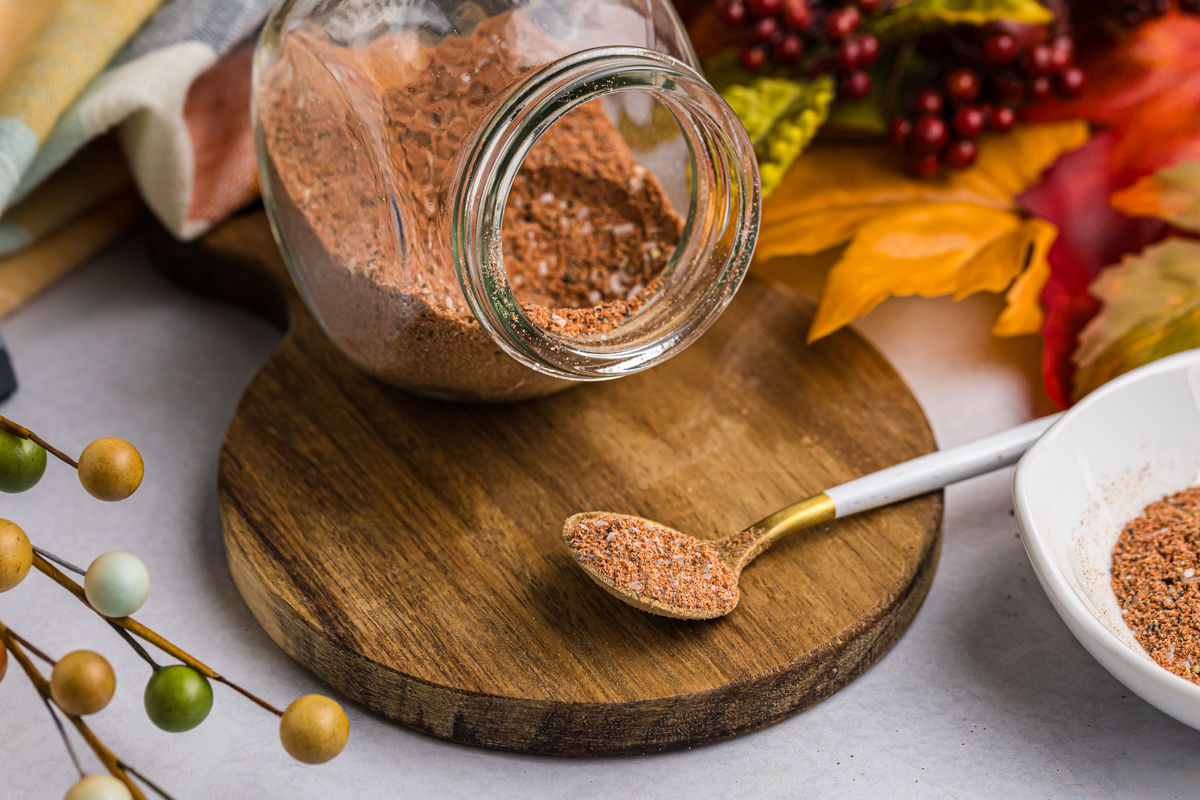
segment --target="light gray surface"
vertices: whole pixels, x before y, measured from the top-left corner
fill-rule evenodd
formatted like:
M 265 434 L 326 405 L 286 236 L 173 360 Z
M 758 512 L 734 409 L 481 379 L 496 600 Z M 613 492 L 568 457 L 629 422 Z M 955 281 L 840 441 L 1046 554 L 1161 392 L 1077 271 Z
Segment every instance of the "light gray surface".
M 291 762 L 277 742 L 277 720 L 220 685 L 210 720 L 192 734 L 172 735 L 154 729 L 140 707 L 148 668 L 89 611 L 37 573 L 0 600 L 0 619 L 54 655 L 85 647 L 106 655 L 118 673 L 118 691 L 111 707 L 92 719 L 96 731 L 117 753 L 182 799 L 497 797 L 501 798 L 1064 797 L 1194 797 L 1200 790 L 1200 736 L 1130 695 L 1077 644 L 1039 589 L 1016 534 L 1006 470 L 948 491 L 945 548 L 932 592 L 908 634 L 875 668 L 831 699 L 766 731 L 693 751 L 623 759 L 563 760 L 494 753 L 441 742 L 380 721 L 351 705 L 352 742 L 339 760 L 315 769 Z M 284 655 L 256 625 L 232 584 L 223 558 L 214 477 L 221 438 L 243 387 L 278 342 L 276 331 L 247 315 L 186 295 L 150 271 L 137 241 L 111 251 L 12 318 L 5 328 L 23 386 L 0 410 L 73 453 L 100 435 L 122 436 L 136 443 L 148 463 L 145 484 L 131 500 L 109 506 L 85 495 L 71 470 L 52 462 L 43 483 L 25 495 L 0 497 L 0 515 L 18 521 L 38 544 L 82 565 L 109 549 L 138 553 L 151 570 L 154 589 L 139 618 L 218 670 L 279 704 L 322 687 Z M 986 332 L 995 306 L 983 299 L 960 302 L 909 300 L 888 303 L 861 326 L 899 366 L 925 406 L 944 447 L 1029 419 L 1035 406 L 1020 361 L 1029 359 L 1028 348 L 995 345 Z M 46 712 L 19 669 L 13 663 L 0 686 L 0 799 L 59 799 L 75 778 Z

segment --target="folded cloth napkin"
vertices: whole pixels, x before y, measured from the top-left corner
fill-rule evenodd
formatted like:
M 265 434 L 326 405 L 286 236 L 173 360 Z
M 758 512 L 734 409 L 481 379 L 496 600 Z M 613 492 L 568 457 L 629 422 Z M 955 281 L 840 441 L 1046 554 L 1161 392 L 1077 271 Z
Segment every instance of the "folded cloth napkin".
M 7 210 L 0 224 L 0 256 L 26 245 L 71 219 L 64 208 L 56 220 L 42 215 L 31 230 L 28 217 L 12 219 L 29 202 L 48 210 L 55 203 L 38 199 L 49 187 L 47 179 L 92 139 L 115 128 L 133 177 L 147 203 L 169 229 L 182 238 L 195 237 L 252 197 L 257 190 L 249 115 L 249 87 L 252 45 L 244 40 L 260 26 L 275 0 L 172 0 L 161 7 L 129 43 L 129 35 L 158 7 L 158 0 L 38 0 L 56 6 L 31 40 L 25 56 L 12 67 L 8 81 L 0 74 L 0 114 L 12 80 L 23 74 L 29 99 L 16 116 L 0 117 L 0 208 Z M 84 51 L 79 23 L 69 26 L 60 20 L 86 9 L 95 25 L 109 31 L 103 58 L 58 58 L 76 65 L 68 81 L 75 90 L 47 91 L 43 85 L 56 79 L 35 53 L 65 41 Z M 105 194 L 84 168 L 72 171 L 77 192 L 95 202 L 120 188 L 119 181 L 109 180 Z M 29 0 L 0 0 L 0 26 L 8 5 L 28 4 Z M 111 179 L 113 173 L 106 166 L 93 167 Z M 55 192 L 60 198 L 64 191 L 61 180 Z M 81 199 L 76 215 L 89 205 Z M 8 33 L 0 32 L 0 41 L 9 42 Z M 27 20 L 21 30 L 37 26 Z
M 0 257 L 26 248 L 71 222 L 130 184 L 130 174 L 116 140 L 111 136 L 104 136 L 89 144 L 25 198 L 8 210 L 0 221 Z
M 37 0 L 51 6 L 40 26 L 30 38 L 21 57 L 13 64 L 0 88 L 0 207 L 6 207 L 62 113 L 159 6 L 161 0 Z M 30 0 L 0 0 L 4 6 L 30 4 Z M 10 10 L 2 16 L 17 17 L 20 12 Z

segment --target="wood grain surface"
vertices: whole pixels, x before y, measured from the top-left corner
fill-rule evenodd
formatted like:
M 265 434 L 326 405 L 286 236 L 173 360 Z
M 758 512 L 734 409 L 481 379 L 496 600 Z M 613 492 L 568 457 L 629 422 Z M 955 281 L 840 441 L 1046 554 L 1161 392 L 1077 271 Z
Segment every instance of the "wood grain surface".
M 262 213 L 234 219 L 198 244 L 183 246 L 159 234 L 151 250 L 165 271 L 189 286 L 261 312 L 288 327 L 282 346 L 247 388 L 226 437 L 220 463 L 220 499 L 228 561 L 237 585 L 260 624 L 287 653 L 335 690 L 393 721 L 457 742 L 532 753 L 586 755 L 652 752 L 718 741 L 775 723 L 831 695 L 875 663 L 903 634 L 929 590 L 941 545 L 941 494 L 823 526 L 786 540 L 759 558 L 741 577 L 742 603 L 728 618 L 692 623 L 644 614 L 606 595 L 575 566 L 559 536 L 563 519 L 577 511 L 599 509 L 636 514 L 705 538 L 726 535 L 801 497 L 935 448 L 927 422 L 909 390 L 876 351 L 850 331 L 804 346 L 811 306 L 786 289 L 750 278 L 721 320 L 687 352 L 646 373 L 518 405 L 452 405 L 419 398 L 365 377 L 326 341 L 290 286 Z

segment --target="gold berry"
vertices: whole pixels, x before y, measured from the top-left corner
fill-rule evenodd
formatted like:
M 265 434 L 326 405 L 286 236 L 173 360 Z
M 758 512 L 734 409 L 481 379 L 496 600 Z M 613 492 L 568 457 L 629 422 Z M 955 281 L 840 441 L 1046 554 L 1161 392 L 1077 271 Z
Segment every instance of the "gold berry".
M 349 738 L 349 721 L 342 707 L 332 699 L 319 695 L 308 695 L 295 700 L 286 710 L 280 723 L 280 736 L 284 747 L 292 757 L 306 764 L 320 764 L 335 758 L 343 749 Z
M 20 584 L 28 573 L 33 563 L 33 550 L 29 539 L 22 529 L 11 521 L 0 519 L 0 592 L 5 592 Z
M 85 448 L 78 462 L 78 473 L 81 484 L 92 496 L 105 501 L 119 501 L 127 498 L 137 490 L 143 478 L 144 466 L 141 456 L 135 447 L 123 439 L 107 437 L 94 441 Z
M 57 662 L 52 671 L 50 684 L 52 700 L 66 713 L 76 717 L 95 713 L 106 707 L 112 698 L 116 687 L 115 674 L 106 659 L 91 651 L 81 650 L 70 653 Z

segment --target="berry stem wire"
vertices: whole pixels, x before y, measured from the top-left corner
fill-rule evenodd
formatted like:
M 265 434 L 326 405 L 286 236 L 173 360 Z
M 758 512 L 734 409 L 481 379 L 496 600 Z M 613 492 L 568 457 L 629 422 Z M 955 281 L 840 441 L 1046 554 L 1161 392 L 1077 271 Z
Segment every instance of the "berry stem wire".
M 50 657 L 13 631 L 9 630 L 9 635 L 13 637 L 17 642 L 34 655 L 52 667 L 56 666 L 57 661 Z
M 86 576 L 87 571 L 39 547 L 33 546 L 32 548 L 34 552 L 68 570 L 82 576 Z
M 144 648 L 125 630 L 116 624 L 110 619 L 106 618 L 106 622 L 124 639 L 139 656 L 149 664 L 154 671 L 160 670 L 161 666 L 157 664 Z
M 40 697 L 51 717 L 68 752 L 70 758 L 81 778 L 87 776 L 80 763 L 74 748 L 67 735 L 65 728 L 54 709 L 54 707 L 48 699 L 44 697 Z
M 150 629 L 130 617 L 118 618 L 106 617 L 90 605 L 82 587 L 35 551 L 33 562 L 34 567 L 61 586 L 71 592 L 82 603 L 104 619 L 149 643 L 199 672 L 208 678 L 224 684 L 277 716 L 282 717 L 283 712 L 267 702 L 229 680 Z
M 174 798 L 148 778 L 129 765 L 122 761 L 118 761 L 119 765 L 129 773 L 148 786 L 153 791 L 165 800 L 174 800 Z
M 73 468 L 78 468 L 78 463 L 71 457 L 51 445 L 43 439 L 28 429 L 0 415 L 0 430 L 23 439 L 31 440 Z
M 123 782 L 130 791 L 135 800 L 147 800 L 143 792 L 131 779 L 116 757 L 96 736 L 82 719 L 63 711 L 64 715 L 68 718 L 96 755 L 112 775 Z M 49 684 L 5 625 L 0 621 L 0 638 L 26 673 L 38 693 L 45 702 L 52 701 Z

